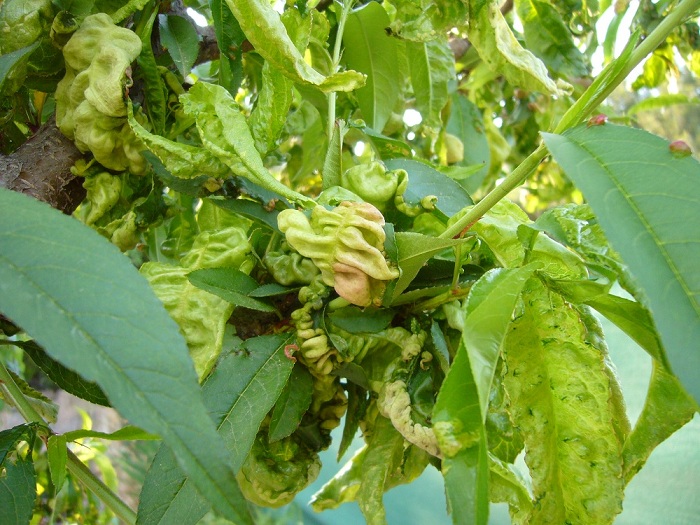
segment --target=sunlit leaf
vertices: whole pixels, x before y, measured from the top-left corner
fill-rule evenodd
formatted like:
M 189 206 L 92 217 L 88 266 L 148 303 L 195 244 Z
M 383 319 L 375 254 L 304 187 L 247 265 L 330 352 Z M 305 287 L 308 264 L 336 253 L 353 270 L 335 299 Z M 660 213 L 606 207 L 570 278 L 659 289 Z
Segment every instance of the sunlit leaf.
M 188 75 L 197 57 L 199 50 L 199 36 L 196 30 L 193 26 L 191 20 L 175 15 L 159 15 L 159 24 L 161 41 L 163 46 L 167 50 L 181 75 L 185 77 Z

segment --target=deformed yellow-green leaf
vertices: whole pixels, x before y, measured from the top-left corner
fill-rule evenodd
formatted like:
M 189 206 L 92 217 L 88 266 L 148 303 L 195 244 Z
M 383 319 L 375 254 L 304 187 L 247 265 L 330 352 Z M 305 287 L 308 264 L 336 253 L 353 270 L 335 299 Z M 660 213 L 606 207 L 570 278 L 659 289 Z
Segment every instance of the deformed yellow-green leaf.
M 511 408 L 514 424 L 519 427 L 525 440 L 527 463 L 531 473 L 534 499 L 537 503 L 530 513 L 528 523 L 575 524 L 609 524 L 621 510 L 624 484 L 622 477 L 622 447 L 613 424 L 614 410 L 611 404 L 611 379 L 606 370 L 605 354 L 587 341 L 586 329 L 577 311 L 558 295 L 547 290 L 539 280 L 532 278 L 523 291 L 524 312 L 514 323 L 506 341 L 505 352 L 507 371 L 504 382 L 512 403 Z

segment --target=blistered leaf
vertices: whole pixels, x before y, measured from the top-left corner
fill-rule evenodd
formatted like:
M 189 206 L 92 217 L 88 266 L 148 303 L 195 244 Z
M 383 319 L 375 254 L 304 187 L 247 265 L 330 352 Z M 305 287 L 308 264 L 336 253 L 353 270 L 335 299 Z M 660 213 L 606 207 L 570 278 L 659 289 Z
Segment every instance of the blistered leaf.
M 688 226 L 700 223 L 700 187 L 697 183 L 700 165 L 692 156 L 681 158 L 674 156 L 667 141 L 641 130 L 606 124 L 602 126 L 577 127 L 563 135 L 545 135 L 545 142 L 557 161 L 582 191 L 598 219 L 613 248 L 620 254 L 646 296 L 637 299 L 647 301 L 673 369 L 691 395 L 700 400 L 700 354 L 691 342 L 700 339 L 700 279 L 696 262 L 700 257 L 700 240 L 696 229 Z
M 511 413 L 525 440 L 527 462 L 532 479 L 534 500 L 538 502 L 529 515 L 531 521 L 591 524 L 611 523 L 620 510 L 623 494 L 622 465 L 622 447 L 612 421 L 615 415 L 610 405 L 611 388 L 603 354 L 598 348 L 586 342 L 587 334 L 577 312 L 557 295 L 547 291 L 538 280 L 530 279 L 523 293 L 524 313 L 514 323 L 506 341 L 505 351 L 507 371 L 504 382 L 511 400 Z
M 472 2 L 469 7 L 470 15 L 467 33 L 471 44 L 475 47 L 483 61 L 488 64 L 490 68 L 504 75 L 513 86 L 555 95 L 562 95 L 566 92 L 550 78 L 544 64 L 528 50 L 522 47 L 513 34 L 500 10 L 499 2 L 491 0 L 480 2 Z
M 280 19 L 280 15 L 273 9 L 271 4 L 265 0 L 226 0 L 227 4 L 235 16 L 247 38 L 253 45 L 256 51 L 267 61 L 286 76 L 295 82 L 308 85 L 315 86 L 325 92 L 340 91 L 351 91 L 362 85 L 364 81 L 364 75 L 355 71 L 347 71 L 335 73 L 327 77 L 315 70 L 305 62 L 303 55 L 297 50 Z
M 521 525 L 525 523 L 528 515 L 530 514 L 533 504 L 525 482 L 516 467 L 500 460 L 492 455 L 489 455 L 489 462 L 490 478 L 489 491 L 490 500 L 495 503 L 504 502 L 508 504 L 511 518 L 513 525 Z
M 371 2 L 350 13 L 347 20 L 343 37 L 344 48 L 343 59 L 348 66 L 366 75 L 366 84 L 354 92 L 357 98 L 362 116 L 369 126 L 377 131 L 382 131 L 399 97 L 402 81 L 397 55 L 399 48 L 397 40 L 387 35 L 385 29 L 389 24 L 389 17 L 380 3 Z

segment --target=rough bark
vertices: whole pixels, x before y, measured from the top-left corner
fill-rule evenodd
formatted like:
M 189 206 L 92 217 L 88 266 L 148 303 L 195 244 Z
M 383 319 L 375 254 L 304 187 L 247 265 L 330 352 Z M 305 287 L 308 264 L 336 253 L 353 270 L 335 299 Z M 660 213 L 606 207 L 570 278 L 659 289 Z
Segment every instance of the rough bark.
M 52 118 L 43 125 L 35 135 L 28 140 L 16 151 L 8 156 L 0 155 L 0 187 L 26 194 L 38 199 L 67 214 L 73 213 L 85 196 L 85 191 L 82 186 L 82 181 L 71 174 L 70 168 L 82 155 L 71 141 L 62 135 Z

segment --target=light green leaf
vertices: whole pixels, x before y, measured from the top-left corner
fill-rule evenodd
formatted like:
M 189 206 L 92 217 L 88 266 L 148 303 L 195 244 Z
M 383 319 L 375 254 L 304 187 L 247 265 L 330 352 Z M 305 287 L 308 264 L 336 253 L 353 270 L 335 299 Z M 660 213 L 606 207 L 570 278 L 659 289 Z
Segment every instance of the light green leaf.
M 357 451 L 353 457 L 339 470 L 337 474 L 322 486 L 312 497 L 310 501 L 310 505 L 314 511 L 319 512 L 326 510 L 335 509 L 344 503 L 356 501 L 358 492 L 363 478 L 363 464 L 368 452 L 368 446 L 366 445 Z
M 513 34 L 500 10 L 500 3 L 493 0 L 484 0 L 477 2 L 471 2 L 469 6 L 470 15 L 467 33 L 471 44 L 475 47 L 483 61 L 493 70 L 503 74 L 512 86 L 555 95 L 562 95 L 566 92 L 561 87 L 571 88 L 567 85 L 560 87 L 549 76 L 546 68 L 542 61 L 521 46 Z
M 130 426 L 126 426 L 111 433 L 100 432 L 92 430 L 80 429 L 67 432 L 61 435 L 69 442 L 75 441 L 86 437 L 120 441 L 135 440 L 160 440 L 159 436 L 146 432 L 138 427 Z
M 625 443 L 623 451 L 624 468 L 623 474 L 626 485 L 644 465 L 652 452 L 656 447 L 693 418 L 694 414 L 698 411 L 698 405 L 688 394 L 675 376 L 664 371 L 658 363 L 654 363 L 651 380 L 644 408 L 632 432 Z
M 62 487 L 66 477 L 67 449 L 67 440 L 65 435 L 57 434 L 53 434 L 49 436 L 47 443 L 47 453 L 50 472 L 52 482 L 55 488 L 55 493 L 58 493 Z
M 253 139 L 245 118 L 235 100 L 223 87 L 198 81 L 186 94 L 180 97 L 185 112 L 195 118 L 203 145 L 215 156 L 236 174 L 247 178 L 266 189 L 272 191 L 306 207 L 315 207 L 315 202 L 279 182 L 265 167 Z
M 559 76 L 569 78 L 584 77 L 589 74 L 584 55 L 576 46 L 570 29 L 564 22 L 556 8 L 551 3 L 541 0 L 518 0 L 516 6 L 518 15 L 523 25 L 525 41 L 528 49 L 544 61 L 548 68 Z
M 462 336 L 477 389 L 482 420 L 485 420 L 492 384 L 497 363 L 499 359 L 515 306 L 525 282 L 531 277 L 538 265 L 532 263 L 522 268 L 512 269 L 496 268 L 485 273 L 472 287 L 465 305 L 465 321 Z
M 0 478 L 0 523 L 11 525 L 29 525 L 36 496 L 36 479 L 31 454 L 26 458 L 17 457 L 14 461 L 6 461 L 3 465 L 5 472 Z
M 445 37 L 424 42 L 406 42 L 406 50 L 410 71 L 410 75 L 416 102 L 416 108 L 421 114 L 426 125 L 436 128 L 442 127 L 441 112 L 449 99 L 448 90 L 448 82 L 455 77 L 455 70 L 454 55 Z
M 700 352 L 694 342 L 700 340 L 700 271 L 696 262 L 700 259 L 700 230 L 691 226 L 700 224 L 700 186 L 697 182 L 700 175 L 700 164 L 692 157 L 678 158 L 673 155 L 666 140 L 640 130 L 606 124 L 592 127 L 580 126 L 562 135 L 544 134 L 545 142 L 557 161 L 583 193 L 599 220 L 601 226 L 614 249 L 620 254 L 648 298 L 648 304 L 673 370 L 696 400 L 700 399 Z
M 402 464 L 404 445 L 404 438 L 393 426 L 391 421 L 379 415 L 376 420 L 372 435 L 362 465 L 362 480 L 356 495 L 358 504 L 368 525 L 386 525 L 386 517 L 383 502 L 383 494 L 387 483 L 394 470 Z
M 280 19 L 280 15 L 275 11 L 267 0 L 225 0 L 227 4 L 238 21 L 242 30 L 257 52 L 268 62 L 286 76 L 295 82 L 318 87 L 322 92 L 343 91 L 351 91 L 364 84 L 364 75 L 355 71 L 347 71 L 336 73 L 326 77 L 306 63 L 303 56 L 296 48 Z
M 307 368 L 297 363 L 292 370 L 291 375 L 280 395 L 271 414 L 269 429 L 269 438 L 270 442 L 278 441 L 292 434 L 298 428 L 304 414 L 308 409 L 311 403 L 314 390 L 312 377 Z
M 400 95 L 402 80 L 398 57 L 399 47 L 395 39 L 387 35 L 385 29 L 389 24 L 389 17 L 380 3 L 371 2 L 352 12 L 348 16 L 343 37 L 344 47 L 343 60 L 349 67 L 368 75 L 365 86 L 355 91 L 362 115 L 368 126 L 379 132 L 383 130 Z
M 10 191 L 0 189 L 0 222 L 4 225 L 0 235 L 0 311 L 25 329 L 51 356 L 100 386 L 116 409 L 134 424 L 162 436 L 176 452 L 180 466 L 189 473 L 197 487 L 207 496 L 218 511 L 234 520 L 251 523 L 246 510 L 239 505 L 242 497 L 220 441 L 204 408 L 190 357 L 178 330 L 148 286 L 127 258 L 99 234 L 44 204 Z
M 58 405 L 39 391 L 33 388 L 21 377 L 15 373 L 9 370 L 10 375 L 27 400 L 41 417 L 44 420 L 49 423 L 56 423 L 58 412 Z M 0 399 L 4 399 L 9 402 L 3 395 L 2 391 L 0 391 Z
M 293 364 L 284 354 L 284 346 L 292 341 L 290 334 L 279 334 L 258 337 L 245 341 L 239 349 L 224 356 L 201 388 L 207 410 L 228 450 L 230 463 L 235 471 L 240 470 L 254 441 L 261 423 L 277 399 L 289 377 Z M 211 507 L 195 488 L 190 478 L 179 469 L 177 461 L 170 448 L 162 445 L 149 469 L 140 499 L 137 523 L 147 525 L 195 525 Z
M 340 185 L 341 177 L 343 170 L 343 141 L 348 129 L 344 120 L 337 119 L 333 127 L 333 131 L 322 169 L 323 189 L 327 189 L 332 187 Z
M 275 308 L 268 303 L 249 297 L 248 294 L 258 288 L 258 284 L 254 279 L 243 272 L 234 268 L 210 268 L 193 271 L 188 276 L 189 281 L 198 288 L 218 296 L 234 305 L 265 312 L 274 312 Z
M 525 523 L 528 515 L 531 511 L 533 504 L 530 495 L 523 479 L 517 468 L 510 464 L 504 462 L 491 454 L 488 455 L 490 475 L 489 480 L 490 500 L 495 503 L 506 502 L 509 506 L 509 511 L 513 525 L 521 525 Z
M 129 0 L 119 7 L 120 8 L 110 15 L 114 23 L 117 24 L 123 21 L 129 16 L 137 11 L 141 11 L 148 2 L 148 0 Z M 96 7 L 99 11 L 110 12 L 109 8 L 105 10 L 104 6 L 100 5 L 99 0 L 94 3 L 96 3 Z
M 274 148 L 276 141 L 282 130 L 293 99 L 293 83 L 270 65 L 267 61 L 262 67 L 262 84 L 255 107 L 251 113 L 249 124 L 256 148 L 261 155 L 265 155 L 269 151 Z
M 617 413 L 610 401 L 613 391 L 603 351 L 587 340 L 590 335 L 577 311 L 556 294 L 549 291 L 534 277 L 527 283 L 523 292 L 524 312 L 513 324 L 505 344 L 506 374 L 503 381 L 511 401 L 510 412 L 525 441 L 526 453 L 525 459 L 531 474 L 534 499 L 537 503 L 528 517 L 528 522 L 569 523 L 598 525 L 612 522 L 621 509 L 623 494 L 622 465 L 622 447 L 613 421 Z
M 191 20 L 177 15 L 165 15 L 161 14 L 159 17 L 159 23 L 161 43 L 170 55 L 182 77 L 186 77 L 189 73 L 197 57 L 199 50 L 199 36 L 196 30 L 193 26 Z
M 654 97 L 651 97 L 636 103 L 626 110 L 626 114 L 629 116 L 633 116 L 640 112 L 645 111 L 656 110 L 666 108 L 675 105 L 696 105 L 700 104 L 700 98 L 696 97 L 692 97 L 682 94 L 665 94 Z
M 447 132 L 457 137 L 465 146 L 463 160 L 457 164 L 461 166 L 470 166 L 481 165 L 480 169 L 469 176 L 464 180 L 460 180 L 460 184 L 470 193 L 476 191 L 481 185 L 489 170 L 490 164 L 490 151 L 482 116 L 477 107 L 464 96 L 459 93 L 454 93 L 451 98 L 452 102 L 450 116 L 446 128 Z
M 395 299 L 407 288 L 423 266 L 423 264 L 435 255 L 447 248 L 453 247 L 463 241 L 455 239 L 442 239 L 413 232 L 397 232 L 395 235 L 398 252 L 398 261 L 401 274 L 394 289 L 392 300 Z
M 469 357 L 462 338 L 453 362 L 438 395 L 433 411 L 433 426 L 443 458 L 442 469 L 446 487 L 448 506 L 455 524 L 467 523 L 484 524 L 488 522 L 488 468 L 486 463 L 487 451 L 485 432 L 480 407 L 478 391 L 470 366 Z

